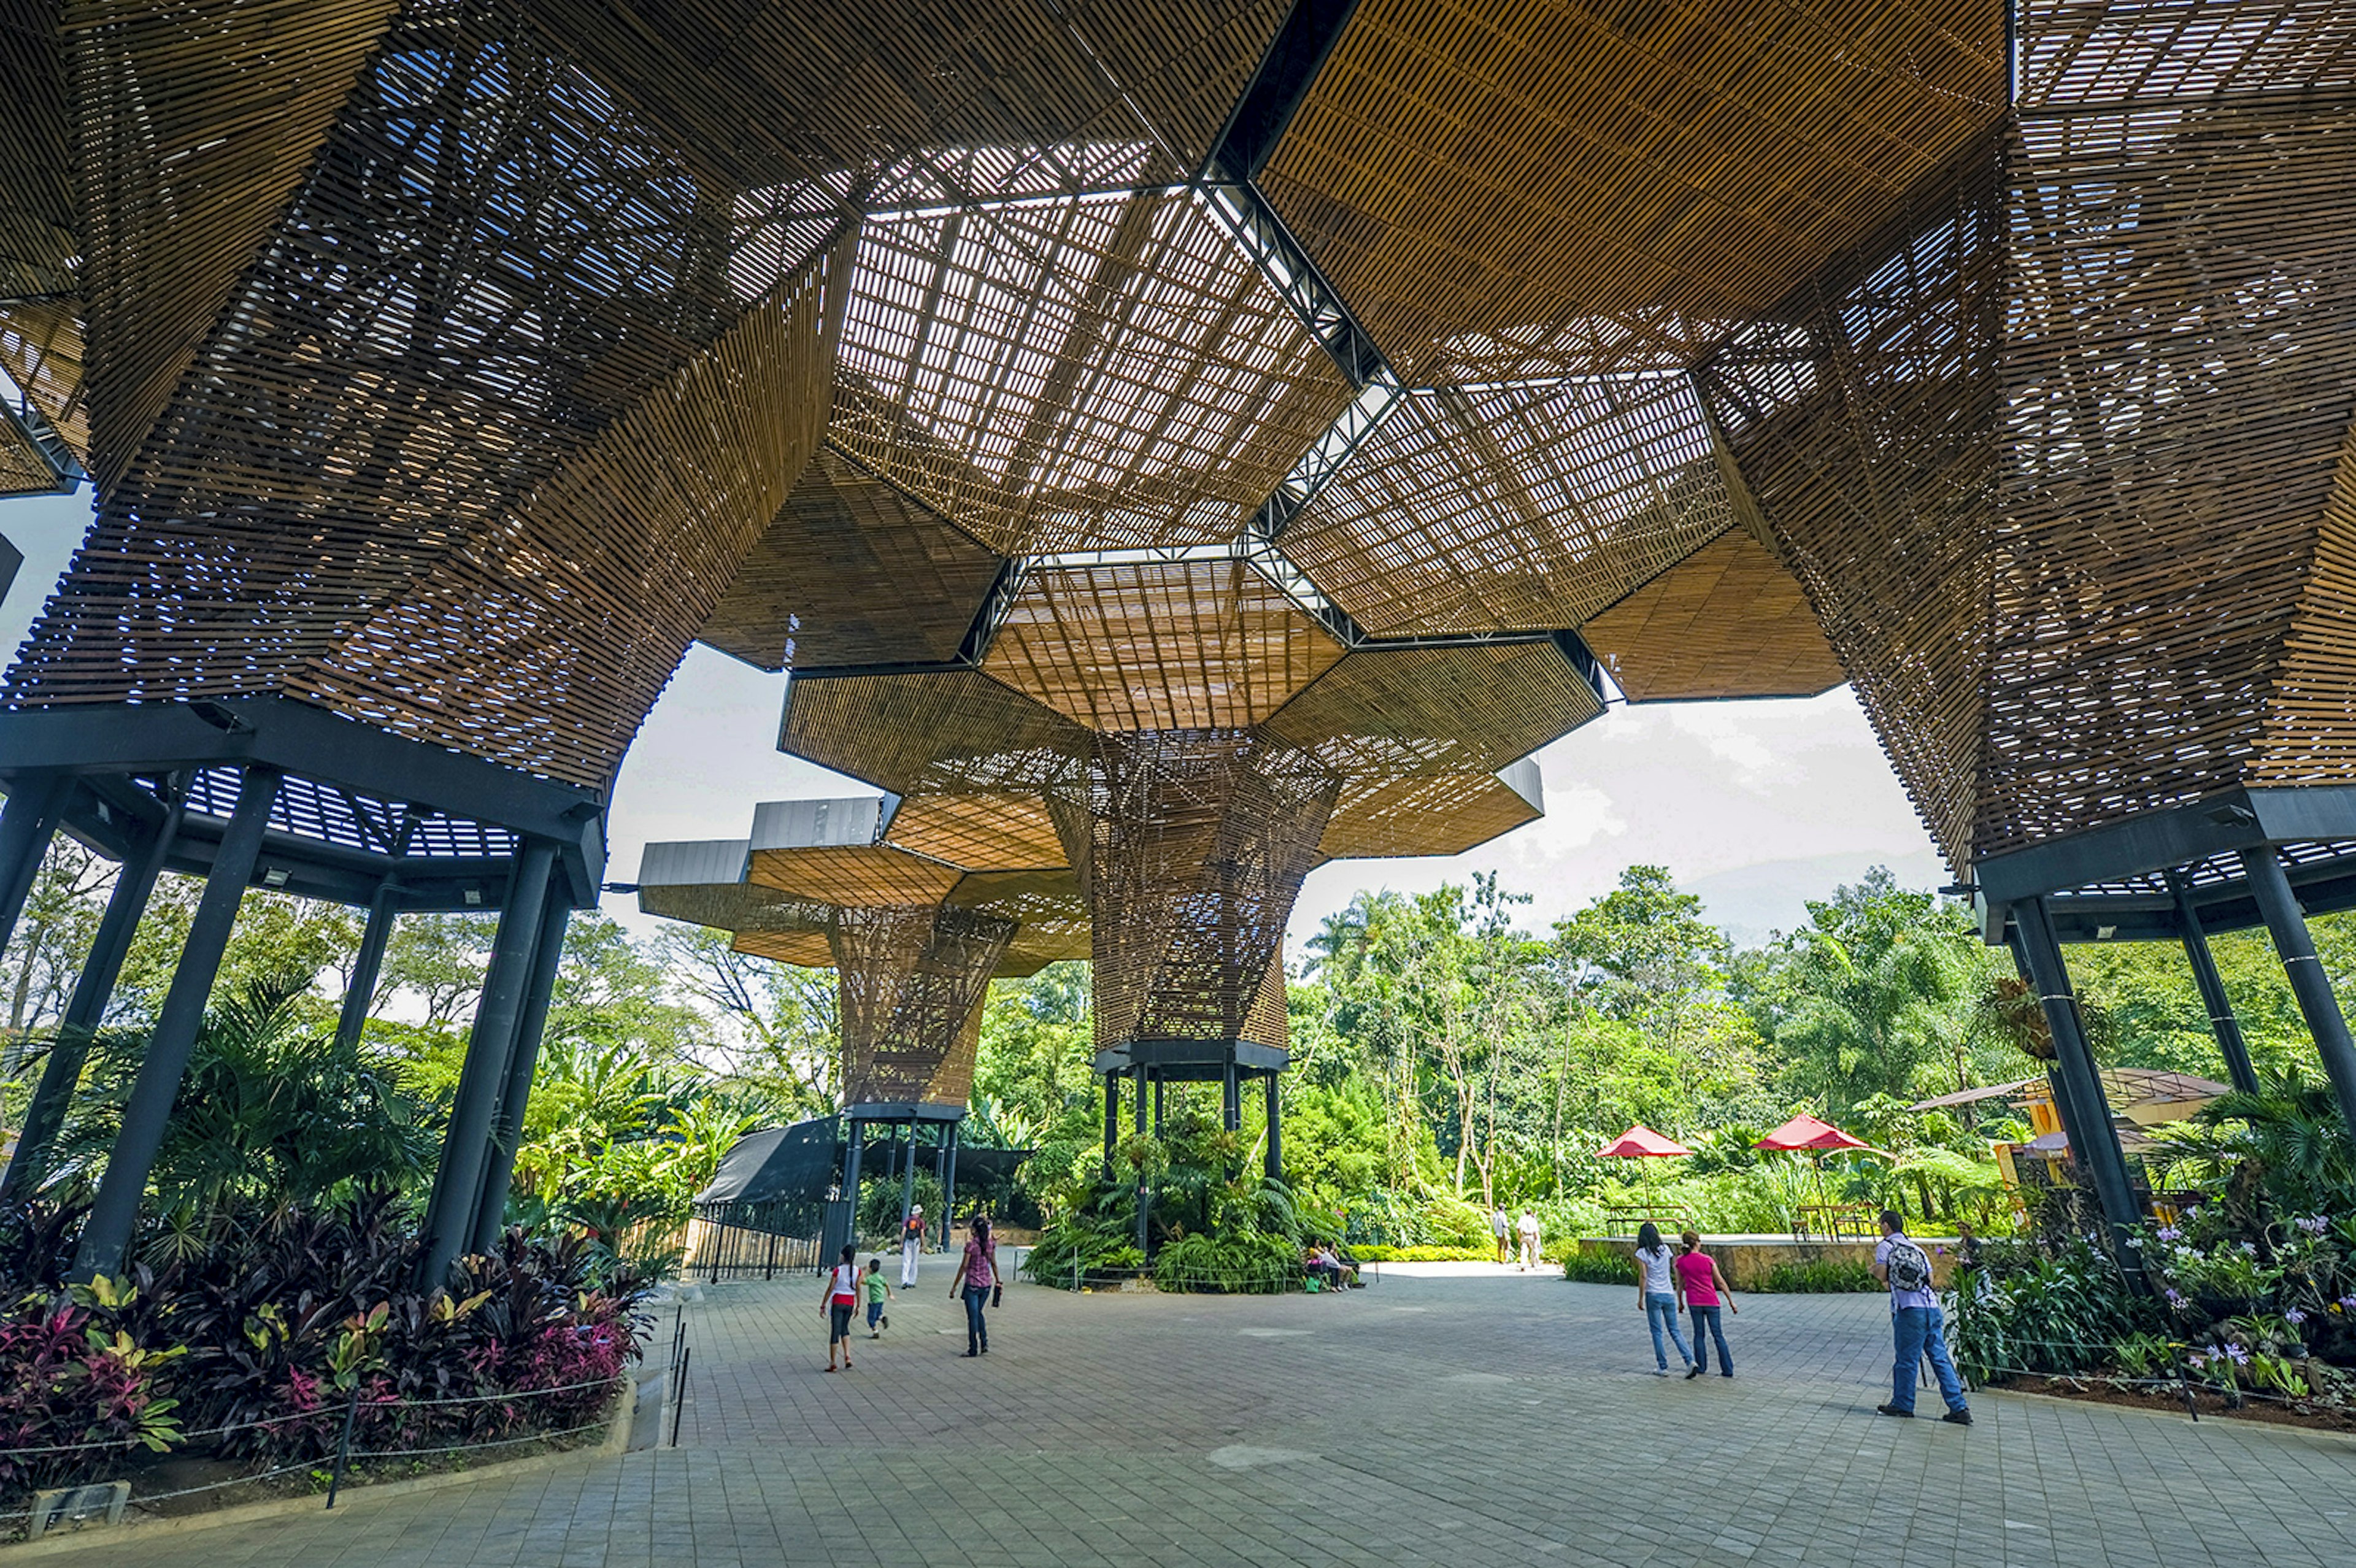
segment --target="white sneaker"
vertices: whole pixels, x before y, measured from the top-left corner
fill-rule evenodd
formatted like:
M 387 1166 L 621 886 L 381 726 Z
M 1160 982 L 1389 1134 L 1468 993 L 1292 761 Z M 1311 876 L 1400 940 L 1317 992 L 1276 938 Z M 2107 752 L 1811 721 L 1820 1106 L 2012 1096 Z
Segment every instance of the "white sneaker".
M 1666 1378 L 1670 1375 L 1667 1368 L 1664 1366 L 1656 1369 L 1655 1375 L 1661 1378 Z

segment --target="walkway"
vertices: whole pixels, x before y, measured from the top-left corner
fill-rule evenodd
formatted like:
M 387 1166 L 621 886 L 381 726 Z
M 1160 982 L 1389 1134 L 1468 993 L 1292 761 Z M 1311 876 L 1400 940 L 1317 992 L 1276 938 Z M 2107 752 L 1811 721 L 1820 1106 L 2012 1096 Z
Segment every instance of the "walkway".
M 1750 1297 L 1731 1327 L 1739 1379 L 1655 1380 L 1632 1290 L 1528 1277 L 1397 1277 L 1345 1296 L 1215 1299 L 1009 1290 L 990 1357 L 968 1362 L 939 1264 L 850 1376 L 826 1376 L 814 1283 L 722 1285 L 689 1314 L 696 1371 L 680 1446 L 402 1498 L 352 1496 L 348 1509 L 156 1538 L 134 1548 L 143 1568 L 227 1568 L 248 1564 L 560 1568 L 602 1563 L 729 1568 L 787 1562 L 858 1568 L 1404 1563 L 1948 1565 L 2059 1564 L 2152 1568 L 2231 1563 L 2309 1568 L 2356 1561 L 2356 1442 L 2299 1432 L 1987 1393 L 1973 1429 L 1879 1418 L 1887 1323 L 1877 1297 Z M 56 1562 L 120 1561 L 121 1546 L 97 1540 Z

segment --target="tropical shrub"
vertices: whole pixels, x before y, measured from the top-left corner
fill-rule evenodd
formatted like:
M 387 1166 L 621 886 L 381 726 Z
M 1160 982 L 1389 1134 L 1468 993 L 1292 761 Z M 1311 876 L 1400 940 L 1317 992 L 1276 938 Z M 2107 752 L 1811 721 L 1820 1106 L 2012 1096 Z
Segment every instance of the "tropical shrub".
M 2168 1326 L 2160 1301 L 2134 1286 L 2113 1259 L 2084 1239 L 2049 1248 L 2030 1242 L 1982 1242 L 1957 1273 L 1947 1298 L 1955 1359 L 1969 1376 L 1986 1382 L 2025 1372 L 2072 1375 L 2094 1373 L 2112 1363 L 2115 1346 L 2134 1335 L 2164 1331 Z
M 1865 1262 L 1853 1259 L 1816 1259 L 1795 1263 L 1777 1263 L 1770 1266 L 1763 1281 L 1752 1288 L 1762 1294 L 1811 1294 L 1878 1293 L 1886 1288 Z
M 207 1217 L 234 1207 L 311 1206 L 368 1186 L 397 1185 L 423 1172 L 434 1144 L 436 1114 L 406 1066 L 336 1040 L 332 1023 L 322 1023 L 307 1003 L 308 974 L 283 973 L 252 980 L 207 1010 L 149 1178 L 164 1208 Z M 70 1181 L 99 1167 L 112 1147 L 147 1044 L 144 1031 L 122 1031 L 100 1035 L 58 1146 L 55 1174 Z
M 1586 1283 L 1634 1285 L 1635 1277 L 1631 1260 L 1608 1247 L 1569 1240 L 1547 1255 L 1561 1265 L 1566 1280 Z
M 599 1420 L 640 1339 L 646 1282 L 576 1231 L 545 1241 L 509 1230 L 490 1254 L 462 1259 L 447 1288 L 418 1289 L 419 1244 L 397 1200 L 380 1190 L 322 1209 L 224 1213 L 169 1251 L 148 1245 L 121 1280 L 67 1285 L 62 1236 L 79 1224 L 79 1211 L 48 1204 L 27 1205 L 0 1218 L 0 1445 L 17 1449 L 100 1441 L 110 1445 L 59 1464 L 0 1470 L 0 1485 L 51 1485 L 120 1474 L 126 1453 L 197 1452 L 267 1469 L 300 1465 L 331 1454 L 345 1414 L 357 1403 L 356 1450 L 434 1448 L 573 1430 Z
M 1494 1247 L 1469 1248 L 1422 1245 L 1395 1247 L 1371 1243 L 1353 1243 L 1348 1250 L 1350 1257 L 1362 1263 L 1447 1262 L 1483 1262 L 1494 1260 Z

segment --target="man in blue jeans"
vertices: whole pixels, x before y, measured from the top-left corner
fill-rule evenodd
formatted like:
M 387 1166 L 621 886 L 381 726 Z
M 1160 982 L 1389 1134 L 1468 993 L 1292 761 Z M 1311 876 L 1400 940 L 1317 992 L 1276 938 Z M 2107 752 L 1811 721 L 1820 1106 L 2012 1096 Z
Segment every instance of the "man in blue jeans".
M 1879 1216 L 1882 1237 L 1877 1247 L 1872 1272 L 1890 1288 L 1896 1353 L 1892 1401 L 1876 1407 L 1881 1415 L 1912 1418 L 1918 1370 L 1922 1356 L 1928 1352 L 1947 1409 L 1944 1423 L 1968 1426 L 1973 1421 L 1944 1339 L 1943 1313 L 1932 1286 L 1932 1273 L 1928 1253 L 1903 1234 L 1903 1220 L 1896 1211 L 1885 1209 Z

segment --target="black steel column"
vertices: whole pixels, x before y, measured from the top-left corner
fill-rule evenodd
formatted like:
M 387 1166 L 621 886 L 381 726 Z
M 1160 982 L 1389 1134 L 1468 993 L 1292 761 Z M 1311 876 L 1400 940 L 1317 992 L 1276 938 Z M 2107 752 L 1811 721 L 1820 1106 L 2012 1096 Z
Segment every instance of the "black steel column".
M 1156 1072 L 1152 1081 L 1152 1133 L 1157 1138 L 1162 1136 L 1165 1120 L 1165 1087 L 1163 1078 Z
M 1151 1190 L 1141 1166 L 1137 1173 L 1137 1204 L 1136 1220 L 1137 1245 L 1141 1254 L 1149 1249 Z M 1148 1135 L 1148 1069 L 1141 1065 L 1135 1069 L 1136 1076 L 1133 1117 L 1136 1131 L 1141 1136 Z
M 860 1240 L 858 1213 L 865 1125 L 861 1120 L 853 1118 L 849 1121 L 849 1142 L 844 1162 L 843 1179 L 844 1195 L 850 1203 L 848 1230 L 844 1239 L 855 1246 Z M 832 1256 L 819 1260 L 821 1267 L 831 1267 L 837 1260 Z
M 472 1251 L 487 1253 L 497 1243 L 504 1224 L 506 1205 L 535 1070 L 558 972 L 572 905 L 569 892 L 552 881 L 538 928 L 525 996 L 500 1086 L 499 1095 L 470 1239 Z
M 341 1007 L 335 1043 L 339 1051 L 348 1050 L 359 1041 L 397 913 L 400 889 L 390 876 L 382 881 L 370 903 L 361 941 Z
M 948 1217 L 950 1211 L 948 1176 L 949 1151 L 955 1136 L 956 1123 L 942 1124 L 937 1142 L 934 1169 L 937 1183 L 942 1193 L 939 1220 L 943 1229 L 943 1246 L 946 1247 Z
M 1105 1125 L 1103 1159 L 1107 1174 L 1110 1173 L 1119 1139 L 1119 1109 L 1118 1075 L 1108 1072 L 1105 1078 Z
M 950 1246 L 955 1203 L 958 1156 L 961 1139 L 961 1125 L 952 1123 L 948 1131 L 943 1182 L 944 1194 L 941 1224 L 941 1240 L 944 1250 Z
M 77 1251 L 73 1275 L 79 1282 L 119 1273 L 130 1243 L 150 1171 L 167 1125 L 246 887 L 252 875 L 282 776 L 276 769 L 251 764 L 244 771 L 237 803 L 218 848 L 123 1114 L 123 1121 Z
M 900 1230 L 894 1240 L 894 1247 L 905 1244 L 907 1222 L 910 1218 L 915 1188 L 917 1123 L 913 1117 L 908 1125 L 906 1150 L 904 1164 Z
M 2171 870 L 2167 874 L 2179 914 L 2180 937 L 2232 1083 L 2238 1090 L 2254 1094 L 2258 1089 L 2256 1074 L 2235 1015 L 2191 899 L 2189 882 L 2179 871 Z
M 421 1284 L 429 1290 L 444 1284 L 453 1264 L 471 1240 L 497 1102 L 511 1051 L 548 891 L 554 855 L 552 846 L 542 840 L 527 840 L 519 853 L 505 899 L 428 1207 Z
M 2126 1242 L 2126 1231 L 2143 1217 L 2100 1083 L 2099 1071 L 2083 1031 L 2062 952 L 2040 898 L 2017 902 L 2012 914 L 2021 938 L 2021 948 L 2053 1037 L 2057 1061 L 2070 1100 L 2074 1102 L 2080 1125 L 2067 1128 L 2073 1154 L 2094 1185 L 2099 1202 L 2114 1233 L 2115 1249 L 2122 1266 L 2139 1275 L 2139 1262 Z
M 0 809 L 0 955 L 6 951 L 16 921 L 28 896 L 71 791 L 72 779 L 60 772 L 19 777 Z
M 2272 937 L 2304 1019 L 2311 1033 L 2351 1136 L 2356 1136 L 2356 1047 L 2332 987 L 2316 952 L 2303 913 L 2293 894 L 2273 847 L 2261 847 L 2238 852 L 2258 907 Z
M 1275 1072 L 1266 1074 L 1266 1106 L 1265 1115 L 1267 1139 L 1265 1173 L 1269 1179 L 1282 1180 L 1282 1160 L 1279 1077 Z
M 15 1156 L 0 1181 L 0 1202 L 22 1197 L 39 1177 L 83 1069 L 93 1035 L 103 1019 L 134 936 L 177 833 L 183 808 L 175 801 L 134 859 L 127 856 L 120 869 L 91 950 L 61 1019 L 35 1093 L 26 1110 Z
M 1240 1089 L 1237 1065 L 1232 1057 L 1225 1064 L 1222 1082 L 1222 1108 L 1223 1126 L 1227 1132 L 1240 1131 Z

